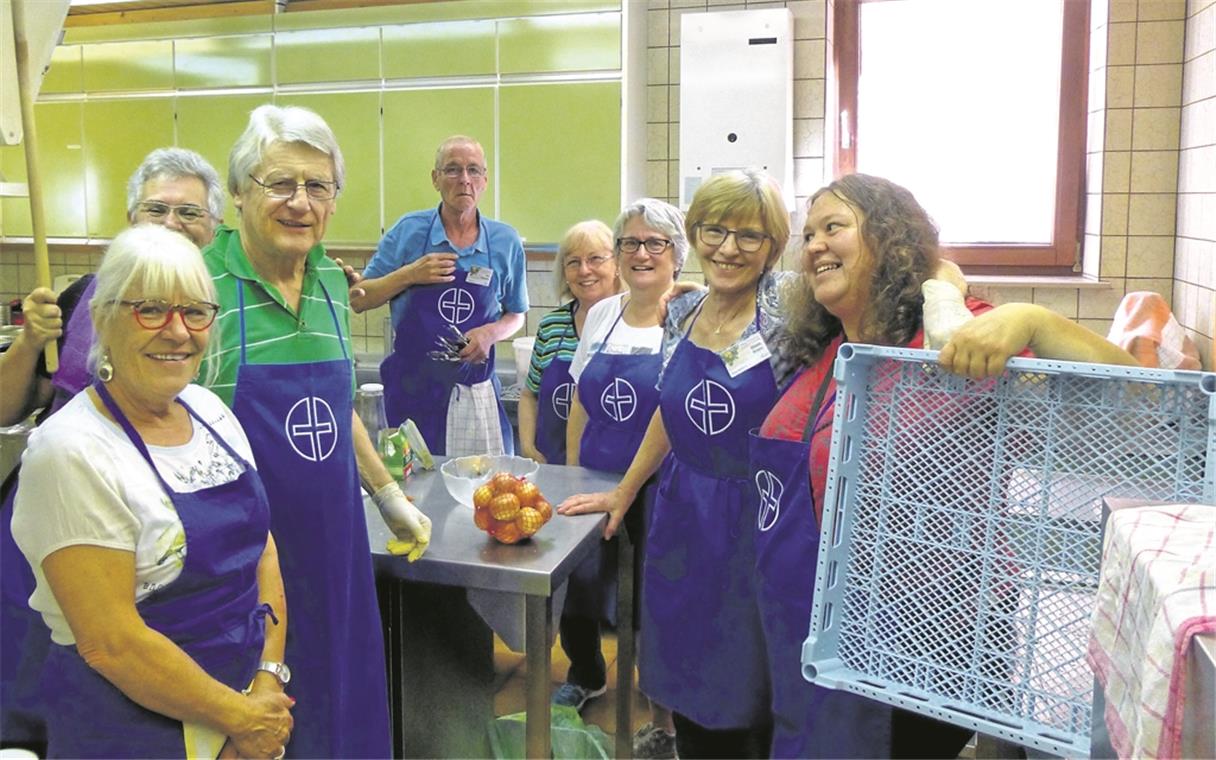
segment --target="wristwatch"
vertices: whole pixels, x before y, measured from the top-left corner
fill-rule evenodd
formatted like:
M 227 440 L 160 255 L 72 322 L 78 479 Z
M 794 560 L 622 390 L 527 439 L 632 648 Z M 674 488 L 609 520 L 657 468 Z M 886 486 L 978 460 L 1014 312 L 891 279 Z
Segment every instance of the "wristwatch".
M 274 676 L 283 686 L 287 685 L 291 679 L 291 671 L 288 665 L 284 663 L 264 660 L 259 663 L 258 670 L 267 672 Z

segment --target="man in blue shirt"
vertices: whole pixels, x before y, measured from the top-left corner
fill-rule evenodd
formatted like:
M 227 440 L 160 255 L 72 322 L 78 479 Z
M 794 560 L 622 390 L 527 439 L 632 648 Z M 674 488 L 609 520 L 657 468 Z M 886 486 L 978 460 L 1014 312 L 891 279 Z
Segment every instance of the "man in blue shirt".
M 363 274 L 364 279 L 352 296 L 352 307 L 360 313 L 389 301 L 395 335 L 393 351 L 381 365 L 389 424 L 395 425 L 407 418 L 413 419 L 433 453 L 450 455 L 513 453 L 511 430 L 500 400 L 501 388 L 494 372 L 494 344 L 516 333 L 524 324 L 528 306 L 523 245 L 518 233 L 508 225 L 481 216 L 477 204 L 487 185 L 486 162 L 481 144 L 466 136 L 452 136 L 438 148 L 431 182 L 442 198 L 438 207 L 405 214 L 385 235 Z M 446 359 L 439 339 L 460 343 L 459 334 L 466 340 L 457 358 Z

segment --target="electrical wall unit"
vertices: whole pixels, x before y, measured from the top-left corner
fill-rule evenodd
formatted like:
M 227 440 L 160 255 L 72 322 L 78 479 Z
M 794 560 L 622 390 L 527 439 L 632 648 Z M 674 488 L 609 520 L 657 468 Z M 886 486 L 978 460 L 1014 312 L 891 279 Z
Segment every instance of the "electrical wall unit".
M 714 174 L 750 167 L 763 169 L 781 184 L 790 211 L 794 204 L 792 147 L 793 73 L 793 19 L 787 8 L 685 14 L 681 16 L 680 105 L 680 173 L 679 202 L 686 209 L 699 185 Z

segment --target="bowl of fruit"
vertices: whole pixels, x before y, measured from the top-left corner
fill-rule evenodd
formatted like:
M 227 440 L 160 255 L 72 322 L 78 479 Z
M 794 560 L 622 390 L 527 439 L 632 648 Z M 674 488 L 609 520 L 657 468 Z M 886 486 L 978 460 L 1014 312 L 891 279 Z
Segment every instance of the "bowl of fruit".
M 474 455 L 449 459 L 441 465 L 440 470 L 445 486 L 452 497 L 458 502 L 470 508 L 474 507 L 473 495 L 476 490 L 487 483 L 495 474 L 506 473 L 517 478 L 533 479 L 539 466 L 535 461 L 527 458 L 504 455 Z
M 481 479 L 482 483 L 472 490 L 469 501 L 474 509 L 474 522 L 478 528 L 488 533 L 501 543 L 514 544 L 530 538 L 554 515 L 552 505 L 543 495 L 536 483 L 531 480 L 539 466 L 534 462 L 514 457 L 489 459 L 514 459 L 527 464 L 517 464 L 515 468 L 494 469 L 476 476 L 461 476 L 453 472 L 450 478 L 446 467 L 457 460 L 453 460 L 440 467 L 452 496 L 463 502 L 454 487 L 463 495 L 465 485 L 464 480 Z M 500 465 L 509 463 L 498 461 Z M 480 470 L 480 464 L 474 470 Z

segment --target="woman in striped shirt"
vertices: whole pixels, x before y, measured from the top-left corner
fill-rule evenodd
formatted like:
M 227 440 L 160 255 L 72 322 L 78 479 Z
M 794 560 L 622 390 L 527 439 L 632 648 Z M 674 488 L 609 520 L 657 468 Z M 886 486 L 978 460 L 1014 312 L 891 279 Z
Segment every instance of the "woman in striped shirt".
M 554 265 L 554 282 L 560 300 L 570 299 L 540 319 L 528 374 L 522 389 L 518 412 L 522 454 L 541 463 L 566 464 L 566 425 L 574 387 L 568 371 L 588 312 L 593 304 L 622 290 L 615 256 L 611 229 L 598 220 L 579 222 L 567 231 L 560 242 Z

